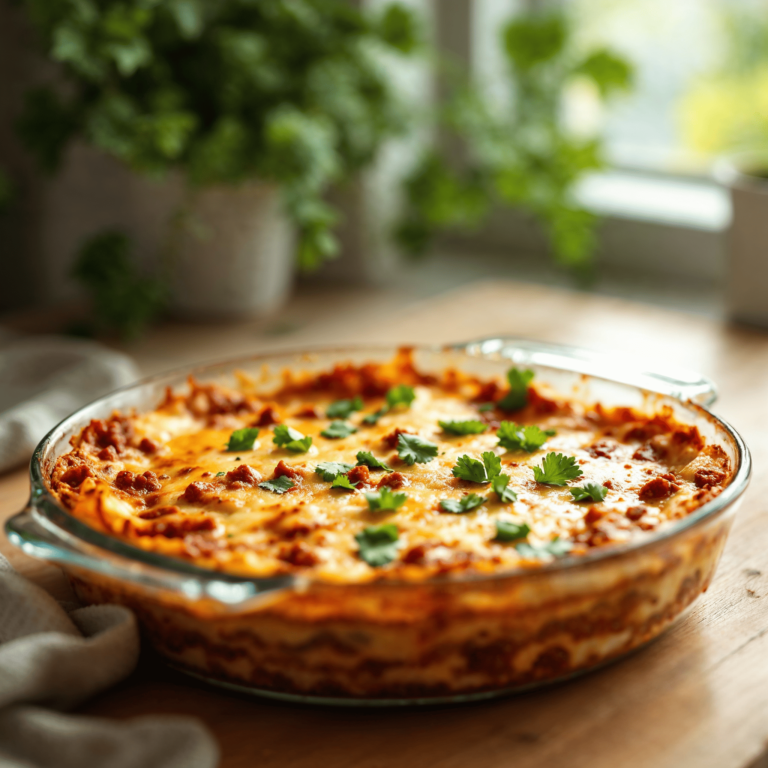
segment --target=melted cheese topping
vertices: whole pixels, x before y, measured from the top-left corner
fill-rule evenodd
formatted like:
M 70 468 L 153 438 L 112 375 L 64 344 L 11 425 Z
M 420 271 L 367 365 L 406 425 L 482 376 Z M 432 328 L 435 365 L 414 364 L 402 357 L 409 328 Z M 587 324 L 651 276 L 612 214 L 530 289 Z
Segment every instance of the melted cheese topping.
M 59 459 L 51 480 L 54 490 L 75 515 L 102 530 L 128 540 L 141 547 L 192 560 L 205 567 L 259 576 L 301 572 L 326 580 L 352 582 L 381 578 L 421 578 L 438 573 L 469 570 L 485 572 L 539 564 L 552 556 L 495 540 L 497 520 L 528 524 L 530 532 L 524 542 L 536 548 L 558 538 L 568 543 L 576 556 L 596 546 L 623 545 L 686 515 L 719 492 L 731 476 L 727 459 L 718 446 L 705 446 L 696 429 L 676 423 L 668 413 L 649 416 L 622 409 L 610 412 L 548 397 L 531 387 L 528 407 L 514 414 L 478 409 L 479 400 L 487 397 L 489 384 L 453 375 L 436 383 L 405 370 L 397 375 L 414 383 L 416 397 L 410 407 L 396 407 L 369 427 L 361 419 L 383 405 L 384 376 L 374 396 L 364 397 L 364 408 L 347 419 L 358 431 L 342 440 L 322 437 L 331 420 L 324 414 L 337 393 L 316 385 L 288 386 L 265 401 L 256 396 L 193 384 L 192 393 L 171 396 L 153 412 L 91 423 L 74 442 L 75 450 Z M 462 454 L 478 459 L 485 450 L 497 454 L 518 498 L 515 503 L 502 503 L 488 485 L 456 479 L 451 472 Z M 226 445 L 234 429 L 275 420 L 313 438 L 308 452 L 295 454 L 273 443 L 274 425 L 262 426 L 252 450 L 228 452 Z M 395 523 L 399 534 L 397 559 L 384 567 L 374 569 L 361 558 L 355 534 L 381 523 Z M 398 473 L 362 469 L 356 491 L 334 488 L 313 470 L 321 461 L 355 464 L 357 451 L 369 451 Z M 538 451 L 530 453 L 502 449 L 496 434 L 500 418 L 556 431 Z M 536 483 L 533 470 L 550 451 L 574 457 L 584 475 L 562 487 Z M 394 447 L 397 429 L 413 433 L 438 445 L 438 456 L 427 463 L 404 464 Z M 408 498 L 397 511 L 371 512 L 365 496 L 385 478 Z M 452 436 L 440 429 L 439 420 L 485 419 L 489 428 L 482 435 Z M 484 505 L 466 514 L 450 514 L 440 508 L 440 500 L 461 498 L 469 492 L 486 497 Z M 605 484 L 609 490 L 603 503 L 576 502 L 569 489 L 587 483 Z M 257 485 L 274 477 L 277 466 L 295 475 L 295 487 L 281 496 Z

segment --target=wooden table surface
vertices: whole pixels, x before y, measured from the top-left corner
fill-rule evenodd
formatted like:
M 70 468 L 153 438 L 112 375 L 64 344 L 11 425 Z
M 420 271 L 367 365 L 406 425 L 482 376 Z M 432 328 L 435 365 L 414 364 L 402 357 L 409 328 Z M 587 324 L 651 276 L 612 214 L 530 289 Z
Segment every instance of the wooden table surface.
M 193 714 L 203 719 L 222 745 L 222 767 L 299 768 L 443 768 L 527 766 L 608 768 L 646 766 L 657 768 L 766 768 L 768 762 L 768 481 L 763 470 L 768 458 L 768 333 L 624 301 L 530 285 L 498 282 L 479 284 L 410 306 L 388 295 L 352 289 L 300 297 L 290 307 L 282 326 L 261 322 L 214 326 L 167 324 L 130 350 L 147 373 L 203 359 L 305 344 L 360 342 L 447 342 L 497 334 L 561 342 L 629 354 L 646 369 L 683 365 L 712 377 L 720 386 L 720 400 L 714 409 L 739 429 L 753 452 L 755 471 L 712 586 L 683 621 L 647 648 L 606 669 L 549 689 L 481 704 L 408 710 L 325 709 L 293 706 L 221 693 L 170 671 L 147 652 L 133 677 L 90 702 L 82 711 L 117 718 L 161 713 Z M 19 570 L 59 596 L 68 593 L 58 569 L 31 560 L 12 550 L 4 539 L 0 546 Z M 27 492 L 26 470 L 0 477 L 0 521 L 22 506 Z

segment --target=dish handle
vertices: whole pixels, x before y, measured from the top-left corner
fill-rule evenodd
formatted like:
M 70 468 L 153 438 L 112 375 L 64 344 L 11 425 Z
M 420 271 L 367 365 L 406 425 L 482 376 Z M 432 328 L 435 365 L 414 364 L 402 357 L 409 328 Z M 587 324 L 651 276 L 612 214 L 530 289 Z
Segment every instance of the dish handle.
M 194 566 L 189 566 L 188 572 L 173 570 L 145 563 L 138 568 L 135 558 L 110 552 L 86 543 L 63 530 L 37 508 L 38 501 L 33 496 L 28 505 L 20 512 L 6 521 L 5 532 L 10 542 L 29 556 L 55 563 L 66 569 L 76 569 L 139 586 L 142 590 L 157 593 L 174 594 L 193 601 L 203 601 L 213 613 L 241 612 L 260 607 L 290 589 L 301 589 L 302 585 L 294 578 L 242 578 L 220 574 L 213 577 Z
M 716 385 L 708 378 L 684 369 L 670 369 L 663 372 L 646 371 L 637 367 L 633 359 L 616 354 L 601 352 L 572 346 L 555 344 L 510 337 L 490 337 L 457 345 L 453 348 L 478 356 L 498 355 L 520 365 L 537 365 L 580 373 L 619 382 L 672 397 L 706 407 L 711 406 L 717 399 Z

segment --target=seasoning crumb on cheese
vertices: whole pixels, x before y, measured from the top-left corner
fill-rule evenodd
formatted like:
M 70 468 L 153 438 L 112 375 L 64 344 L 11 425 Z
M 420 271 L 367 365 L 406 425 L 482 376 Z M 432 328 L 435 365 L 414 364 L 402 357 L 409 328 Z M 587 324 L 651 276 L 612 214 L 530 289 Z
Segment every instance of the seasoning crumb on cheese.
M 72 513 L 95 528 L 141 547 L 230 573 L 265 576 L 299 572 L 335 582 L 425 578 L 435 574 L 502 571 L 522 565 L 533 568 L 556 557 L 581 555 L 597 547 L 625 545 L 689 514 L 722 491 L 733 473 L 722 448 L 707 444 L 696 428 L 678 423 L 668 407 L 649 415 L 627 408 L 607 408 L 558 397 L 533 380 L 532 372 L 510 369 L 506 382 L 478 379 L 453 369 L 438 377 L 419 373 L 405 349 L 390 364 L 342 365 L 316 375 L 285 373 L 283 387 L 267 396 L 251 390 L 244 379 L 240 390 L 191 380 L 186 392 L 170 392 L 152 412 L 94 420 L 72 439 L 73 450 L 59 458 L 51 474 L 51 488 Z

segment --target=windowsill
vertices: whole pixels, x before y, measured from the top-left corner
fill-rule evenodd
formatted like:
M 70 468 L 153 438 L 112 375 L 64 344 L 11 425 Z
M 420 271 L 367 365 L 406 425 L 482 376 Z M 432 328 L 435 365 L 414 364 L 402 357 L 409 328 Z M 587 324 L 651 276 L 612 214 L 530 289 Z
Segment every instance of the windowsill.
M 667 177 L 620 170 L 611 170 L 591 175 L 578 185 L 577 198 L 583 206 L 602 216 L 626 219 L 720 233 L 728 227 L 731 215 L 730 200 L 726 189 L 712 181 L 701 179 L 689 180 L 676 177 Z

